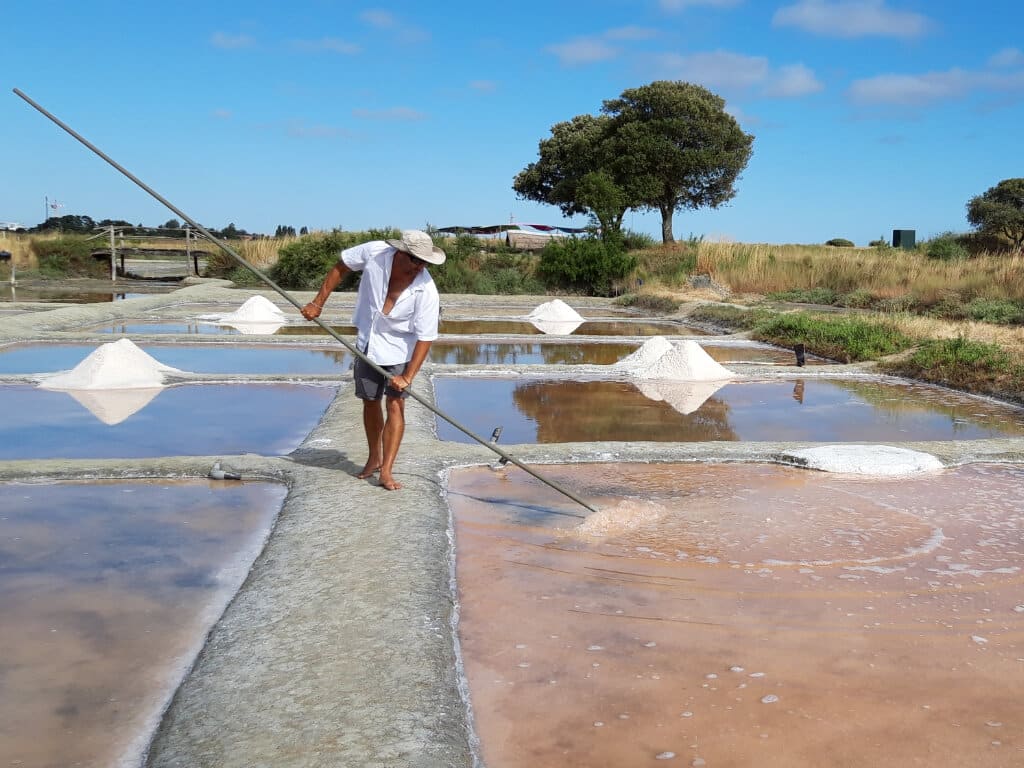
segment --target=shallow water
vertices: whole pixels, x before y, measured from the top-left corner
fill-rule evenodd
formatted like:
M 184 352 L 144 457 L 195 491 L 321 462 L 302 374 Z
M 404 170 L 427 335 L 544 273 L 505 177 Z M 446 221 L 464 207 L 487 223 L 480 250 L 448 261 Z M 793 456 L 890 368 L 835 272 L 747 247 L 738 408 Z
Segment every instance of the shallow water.
M 520 470 L 469 469 L 452 473 L 448 493 L 455 519 L 457 582 L 461 609 L 459 633 L 483 761 L 489 768 L 646 765 L 659 758 L 672 764 L 812 768 L 839 764 L 855 766 L 961 765 L 1002 768 L 1024 764 L 1024 592 L 1024 468 L 971 465 L 912 478 L 872 480 L 765 465 L 599 465 L 537 467 L 597 506 L 606 519 L 588 527 L 587 512 Z
M 73 483 L 49 485 L 0 484 L 0 647 L 4 648 L 0 668 L 0 765 L 99 767 L 136 765 L 163 708 L 215 620 L 246 575 L 287 492 L 283 486 L 260 483 L 166 482 Z
M 618 321 L 585 321 L 570 330 L 564 327 L 565 332 L 557 335 L 634 336 L 642 337 L 658 335 L 675 336 L 691 336 L 706 335 L 706 332 L 668 321 L 662 322 L 624 320 Z M 442 318 L 439 323 L 439 333 L 451 335 L 544 335 L 542 331 L 528 321 L 498 320 L 450 320 Z M 317 324 L 288 325 L 277 331 L 277 335 L 321 335 L 325 333 Z M 352 326 L 332 326 L 335 331 L 344 335 L 352 335 L 356 332 Z
M 65 291 L 49 289 L 22 288 L 8 284 L 0 283 L 0 301 L 13 302 L 70 303 L 80 304 L 85 303 L 104 303 L 154 295 L 175 290 L 180 286 L 170 286 L 164 291 L 156 290 L 144 293 L 122 291 L 100 292 L 84 292 L 72 290 Z
M 48 458 L 119 458 L 254 453 L 280 455 L 293 451 L 317 423 L 336 393 L 335 387 L 285 384 L 231 384 L 223 385 L 184 385 L 159 389 L 62 392 L 38 389 L 29 385 L 0 385 L 0 398 L 5 410 L 0 426 L 0 460 Z
M 872 380 L 812 379 L 695 384 L 642 381 L 588 381 L 438 376 L 435 381 L 437 407 L 479 434 L 489 434 L 497 425 L 503 426 L 502 443 L 550 443 L 584 441 L 796 441 L 835 442 L 971 439 L 1024 435 L 1024 410 L 921 384 L 901 384 Z M 438 433 L 440 439 L 469 442 L 468 438 L 439 418 Z
M 137 345 L 160 362 L 182 370 L 199 373 L 276 374 L 316 374 L 341 373 L 347 370 L 352 356 L 340 345 L 333 347 L 298 347 L 278 345 L 245 345 L 216 343 L 185 345 L 143 344 Z M 97 344 L 46 344 L 32 343 L 0 347 L 0 374 L 27 374 L 59 371 L 72 369 L 97 348 Z

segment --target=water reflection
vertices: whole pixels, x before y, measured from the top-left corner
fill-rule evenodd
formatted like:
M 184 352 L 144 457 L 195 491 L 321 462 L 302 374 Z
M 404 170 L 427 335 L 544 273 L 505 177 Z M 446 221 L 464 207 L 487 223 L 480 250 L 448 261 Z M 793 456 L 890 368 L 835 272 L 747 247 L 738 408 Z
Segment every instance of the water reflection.
M 11 302 L 70 303 L 78 304 L 87 303 L 105 303 L 160 294 L 174 290 L 179 286 L 169 286 L 166 291 L 154 291 L 143 293 L 124 291 L 98 292 L 94 291 L 84 292 L 71 289 L 66 290 L 25 288 L 0 283 L 0 301 Z
M 132 391 L 106 391 L 102 410 L 96 414 L 65 392 L 43 390 L 27 385 L 0 386 L 0 401 L 4 406 L 4 416 L 0 424 L 0 460 L 47 458 L 118 458 L 252 453 L 285 454 L 294 449 L 315 425 L 335 394 L 335 388 L 292 384 L 179 385 L 161 390 L 142 409 L 118 422 L 114 413 L 109 424 L 104 417 L 119 407 L 118 397 Z
M 583 441 L 702 441 L 725 440 L 845 442 L 974 439 L 1024 435 L 1024 410 L 925 385 L 859 380 L 805 380 L 801 389 L 791 381 L 732 382 L 715 391 L 694 410 L 694 395 L 677 398 L 658 392 L 659 399 L 646 398 L 637 383 L 613 381 L 518 380 L 492 377 L 465 379 L 443 376 L 434 381 L 438 407 L 478 433 L 486 433 L 499 424 L 504 427 L 504 443 L 549 443 Z M 438 434 L 443 440 L 467 441 L 471 440 L 439 419 Z M 687 407 L 676 409 L 671 406 L 676 399 Z M 646 387 L 662 382 L 642 382 Z
M 594 344 L 578 343 L 569 344 L 527 343 L 461 342 L 442 338 L 432 344 L 431 360 L 437 363 L 466 365 L 499 364 L 536 365 L 540 364 L 559 365 L 585 364 L 610 365 L 635 351 L 639 345 L 635 343 L 598 343 Z
M 0 669 L 0 756 L 4 765 L 45 766 L 97 766 L 136 765 L 166 703 L 217 616 L 239 586 L 258 551 L 287 490 L 269 484 L 162 483 L 126 482 L 46 485 L 0 484 L 0 647 L 4 648 Z

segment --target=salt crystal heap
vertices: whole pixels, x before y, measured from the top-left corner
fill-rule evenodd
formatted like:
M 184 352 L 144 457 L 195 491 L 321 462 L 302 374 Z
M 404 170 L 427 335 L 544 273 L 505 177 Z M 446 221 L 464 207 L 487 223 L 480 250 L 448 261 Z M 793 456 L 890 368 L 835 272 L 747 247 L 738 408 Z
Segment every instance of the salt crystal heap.
M 161 363 L 136 346 L 129 338 L 99 346 L 73 369 L 48 376 L 38 386 L 45 389 L 65 391 L 102 422 L 109 425 L 115 425 L 142 409 L 160 393 L 164 386 L 164 374 L 181 371 Z
M 901 476 L 940 470 L 945 466 L 939 459 L 931 454 L 897 447 L 881 445 L 831 445 L 793 451 L 790 455 L 803 462 L 807 467 L 827 472 L 880 476 Z
M 45 389 L 58 390 L 73 390 L 142 389 L 164 386 L 164 373 L 176 373 L 181 371 L 161 363 L 134 344 L 130 339 L 124 338 L 115 342 L 101 345 L 71 370 L 55 374 L 44 379 L 38 386 Z
M 584 322 L 584 318 L 568 305 L 559 299 L 555 299 L 537 306 L 526 318 L 539 330 L 546 334 L 563 335 L 569 335 Z
M 266 298 L 260 295 L 255 295 L 247 299 L 236 311 L 226 314 L 202 315 L 199 319 L 230 325 L 245 334 L 272 334 L 287 322 L 287 318 L 283 311 Z
M 719 364 L 696 342 L 689 340 L 672 343 L 659 335 L 650 339 L 636 351 L 613 366 L 640 380 L 637 384 L 638 389 L 648 398 L 658 401 L 664 401 L 681 413 L 688 414 L 696 410 L 715 392 L 736 375 Z

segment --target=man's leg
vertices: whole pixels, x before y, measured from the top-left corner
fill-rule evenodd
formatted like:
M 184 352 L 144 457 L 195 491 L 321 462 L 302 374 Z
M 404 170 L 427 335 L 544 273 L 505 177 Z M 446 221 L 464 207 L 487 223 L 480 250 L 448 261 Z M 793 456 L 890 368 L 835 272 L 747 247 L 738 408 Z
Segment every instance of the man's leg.
M 368 447 L 368 459 L 362 471 L 357 474 L 357 478 L 364 479 L 369 477 L 381 468 L 384 455 L 383 447 L 384 443 L 383 437 L 385 424 L 380 400 L 363 400 L 363 421 Z
M 387 396 L 386 400 L 387 418 L 383 431 L 383 460 L 380 467 L 380 485 L 389 490 L 396 490 L 402 487 L 400 483 L 395 480 L 392 473 L 394 465 L 404 433 L 405 422 L 404 415 L 405 402 L 403 398 Z

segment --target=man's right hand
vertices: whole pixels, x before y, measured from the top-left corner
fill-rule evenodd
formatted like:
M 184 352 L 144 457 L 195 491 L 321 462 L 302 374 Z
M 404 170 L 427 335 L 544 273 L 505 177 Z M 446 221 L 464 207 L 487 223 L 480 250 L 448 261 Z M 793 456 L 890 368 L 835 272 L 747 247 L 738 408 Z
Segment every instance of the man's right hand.
M 302 308 L 301 313 L 306 320 L 313 320 L 320 316 L 323 308 L 313 302 L 310 302 Z

